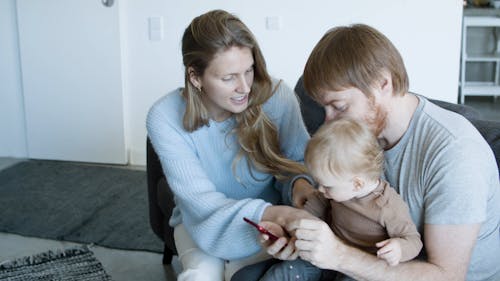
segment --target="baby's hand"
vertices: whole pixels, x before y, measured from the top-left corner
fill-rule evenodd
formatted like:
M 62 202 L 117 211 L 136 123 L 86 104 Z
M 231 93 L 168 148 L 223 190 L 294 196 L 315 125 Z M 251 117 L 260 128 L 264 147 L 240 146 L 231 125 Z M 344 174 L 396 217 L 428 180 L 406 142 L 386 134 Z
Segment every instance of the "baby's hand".
M 377 252 L 377 257 L 378 257 L 385 260 L 390 266 L 393 266 L 398 265 L 402 257 L 401 247 L 399 242 L 398 239 L 388 239 L 377 243 L 376 244 L 377 247 L 380 248 Z

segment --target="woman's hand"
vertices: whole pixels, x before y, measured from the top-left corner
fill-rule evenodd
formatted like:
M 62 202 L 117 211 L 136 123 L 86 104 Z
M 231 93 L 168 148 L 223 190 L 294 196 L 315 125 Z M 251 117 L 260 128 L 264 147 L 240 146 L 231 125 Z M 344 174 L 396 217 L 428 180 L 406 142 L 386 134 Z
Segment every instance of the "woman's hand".
M 262 221 L 258 224 L 268 229 L 272 233 L 276 235 L 279 239 L 273 242 L 269 239 L 268 235 L 264 234 L 260 234 L 260 241 L 263 247 L 269 255 L 271 255 L 275 258 L 283 260 L 293 260 L 298 257 L 298 253 L 296 250 L 294 243 L 296 239 L 294 238 L 290 238 L 285 229 L 278 224 L 268 221 Z
M 295 180 L 293 187 L 293 194 L 292 198 L 293 202 L 292 202 L 295 207 L 300 208 L 304 208 L 304 206 L 309 199 L 314 196 L 314 195 L 316 191 L 314 187 L 306 180 L 302 178 L 298 178 L 300 179 Z
M 285 226 L 296 220 L 300 219 L 319 220 L 319 219 L 308 212 L 304 210 L 288 206 L 279 205 L 277 206 L 271 206 L 267 207 L 260 223 L 259 224 L 267 229 L 280 238 L 275 241 L 270 241 L 268 235 L 260 235 L 262 247 L 265 248 L 267 253 L 278 259 L 287 260 L 297 259 L 298 253 L 295 248 L 295 239 L 293 231 L 286 231 Z
M 344 251 L 344 243 L 337 237 L 333 233 L 329 226 L 322 220 L 298 219 L 286 226 L 288 232 L 294 232 L 296 237 L 295 246 L 300 257 L 318 267 L 325 269 L 335 269 L 339 263 Z
M 271 205 L 266 208 L 262 217 L 260 221 L 266 221 L 273 222 L 279 225 L 284 228 L 293 221 L 300 219 L 319 219 L 305 210 L 283 205 Z

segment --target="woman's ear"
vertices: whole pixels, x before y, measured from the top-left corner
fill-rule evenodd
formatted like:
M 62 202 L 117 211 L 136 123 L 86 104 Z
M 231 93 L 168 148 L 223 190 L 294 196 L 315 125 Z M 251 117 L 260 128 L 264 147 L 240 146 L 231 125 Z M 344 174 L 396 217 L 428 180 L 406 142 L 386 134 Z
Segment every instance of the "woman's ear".
M 194 87 L 200 91 L 201 91 L 201 81 L 200 77 L 196 74 L 196 72 L 193 67 L 188 67 L 187 72 L 188 72 L 189 80 Z
M 361 189 L 365 186 L 365 181 L 357 176 L 355 176 L 352 181 L 353 182 L 353 186 L 355 191 L 359 191 Z

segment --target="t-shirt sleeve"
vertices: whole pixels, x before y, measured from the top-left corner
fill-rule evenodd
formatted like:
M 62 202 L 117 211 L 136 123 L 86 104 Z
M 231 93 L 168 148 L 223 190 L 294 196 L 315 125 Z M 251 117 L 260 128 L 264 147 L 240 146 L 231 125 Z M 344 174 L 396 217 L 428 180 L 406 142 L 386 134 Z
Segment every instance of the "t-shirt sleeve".
M 484 171 L 488 171 L 489 167 L 488 154 L 492 152 L 483 148 L 487 147 L 477 139 L 469 138 L 460 138 L 451 142 L 440 150 L 436 152 L 428 167 L 425 186 L 424 199 L 425 217 L 424 219 L 426 224 L 465 224 L 480 223 L 486 220 L 487 207 L 486 204 L 490 180 Z

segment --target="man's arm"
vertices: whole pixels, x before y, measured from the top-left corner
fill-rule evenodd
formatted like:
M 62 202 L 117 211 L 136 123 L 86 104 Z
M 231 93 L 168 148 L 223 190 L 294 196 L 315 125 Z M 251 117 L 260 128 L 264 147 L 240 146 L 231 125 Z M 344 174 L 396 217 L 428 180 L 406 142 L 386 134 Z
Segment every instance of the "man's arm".
M 357 280 L 385 280 L 389 281 L 404 280 L 465 280 L 471 254 L 479 232 L 480 224 L 456 225 L 424 225 L 425 246 L 428 257 L 427 262 L 417 261 L 411 261 L 392 267 L 385 262 L 372 255 L 342 243 L 331 231 L 327 225 L 311 221 L 301 220 L 291 224 L 288 228 L 296 228 L 297 241 L 296 246 L 301 257 L 319 267 L 339 271 L 352 277 Z

